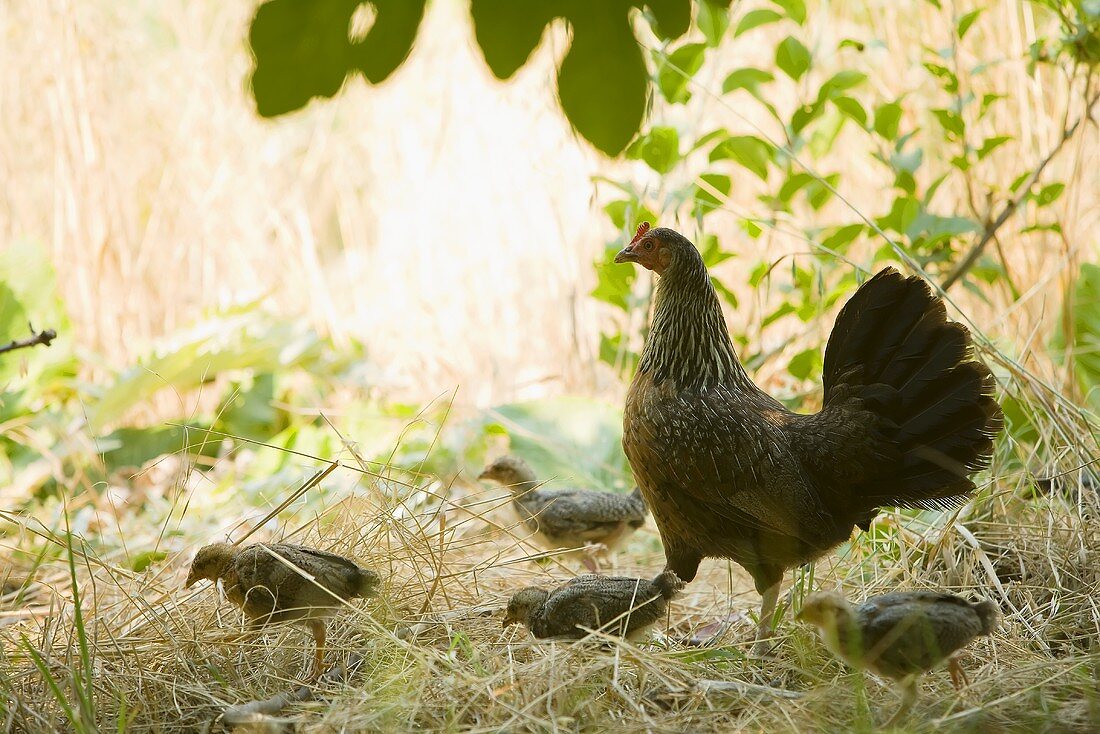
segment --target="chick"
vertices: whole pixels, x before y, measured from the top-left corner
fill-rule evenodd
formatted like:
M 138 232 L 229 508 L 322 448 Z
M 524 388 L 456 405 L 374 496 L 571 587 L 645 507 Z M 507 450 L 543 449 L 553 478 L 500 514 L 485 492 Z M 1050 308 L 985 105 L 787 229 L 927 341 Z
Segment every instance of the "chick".
M 495 460 L 482 471 L 478 478 L 492 480 L 508 487 L 512 493 L 514 507 L 528 528 L 537 534 L 542 544 L 549 549 L 572 548 L 589 545 L 602 546 L 604 551 L 613 549 L 644 524 L 647 509 L 638 487 L 629 495 L 571 488 L 552 490 L 539 488 L 535 473 L 524 460 L 516 456 L 506 455 Z M 590 555 L 582 559 L 589 571 L 596 571 L 597 567 Z
M 872 597 L 854 609 L 841 594 L 830 592 L 817 593 L 807 599 L 797 618 L 816 626 L 826 648 L 855 668 L 866 669 L 899 682 L 902 695 L 901 706 L 886 726 L 897 724 L 916 701 L 918 676 L 947 660 L 953 683 L 957 686 L 965 676 L 954 654 L 977 637 L 991 634 L 995 630 L 998 614 L 997 605 L 987 600 L 972 602 L 949 593 L 919 592 L 898 592 Z
M 302 622 L 311 629 L 316 643 L 313 677 L 319 677 L 322 671 L 326 630 L 325 618 L 332 616 L 346 600 L 373 595 L 380 582 L 377 574 L 340 555 L 303 546 L 282 543 L 258 544 L 242 547 L 224 543 L 215 543 L 201 548 L 194 558 L 185 585 L 187 589 L 201 579 L 222 580 L 227 599 L 240 607 L 248 618 L 250 628 L 257 629 L 271 622 Z
M 505 628 L 513 624 L 524 624 L 536 638 L 580 639 L 588 635 L 590 630 L 600 630 L 607 634 L 635 639 L 666 614 L 668 603 L 684 586 L 673 571 L 666 570 L 652 580 L 594 575 L 579 576 L 551 591 L 534 585 L 516 592 L 509 602 L 503 624 Z

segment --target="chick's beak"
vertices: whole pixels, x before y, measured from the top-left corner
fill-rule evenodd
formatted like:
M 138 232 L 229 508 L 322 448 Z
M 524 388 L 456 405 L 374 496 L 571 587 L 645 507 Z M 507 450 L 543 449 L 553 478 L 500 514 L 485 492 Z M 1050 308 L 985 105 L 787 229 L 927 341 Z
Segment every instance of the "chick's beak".
M 519 620 L 506 613 L 502 625 L 502 629 L 507 629 L 508 627 L 519 623 Z
M 184 588 L 187 589 L 194 585 L 199 579 L 192 570 L 189 574 L 185 582 Z
M 477 478 L 479 480 L 484 480 L 489 478 L 490 471 L 487 469 L 485 470 L 484 470 L 480 473 L 479 474 Z
M 638 254 L 634 251 L 630 245 L 629 245 L 618 252 L 613 260 L 616 264 L 627 262 L 638 262 Z

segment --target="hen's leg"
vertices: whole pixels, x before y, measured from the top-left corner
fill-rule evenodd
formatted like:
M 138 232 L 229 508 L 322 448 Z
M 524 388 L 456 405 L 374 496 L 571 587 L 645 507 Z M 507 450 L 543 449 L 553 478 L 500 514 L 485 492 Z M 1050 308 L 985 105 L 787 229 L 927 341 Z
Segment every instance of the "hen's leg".
M 765 657 L 771 648 L 772 622 L 776 609 L 781 586 L 781 582 L 777 582 L 765 590 L 762 595 L 762 601 L 757 632 L 752 651 L 754 657 Z
M 607 551 L 607 546 L 601 543 L 595 543 L 593 544 L 586 544 L 582 552 L 582 563 L 590 573 L 598 573 L 599 569 L 599 564 L 596 557 Z
M 915 703 L 918 693 L 918 682 L 917 676 L 910 676 L 900 681 L 902 703 L 899 708 L 895 713 L 885 724 L 886 728 L 898 725 L 907 715 Z
M 966 675 L 965 671 L 962 667 L 958 655 L 953 655 L 948 662 L 948 669 L 953 685 L 957 691 L 964 685 L 969 686 L 970 683 Z
M 326 639 L 326 626 L 324 620 L 320 619 L 311 619 L 308 623 L 314 637 L 315 643 L 315 651 L 312 676 L 311 680 L 315 681 L 319 679 L 323 673 L 324 655 L 324 650 Z

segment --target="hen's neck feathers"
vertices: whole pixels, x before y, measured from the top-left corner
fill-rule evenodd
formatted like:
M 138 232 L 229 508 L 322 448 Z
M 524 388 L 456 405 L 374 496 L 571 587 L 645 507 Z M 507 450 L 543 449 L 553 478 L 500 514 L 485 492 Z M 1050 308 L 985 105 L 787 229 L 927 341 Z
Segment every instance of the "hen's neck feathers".
M 667 270 L 658 282 L 652 327 L 641 356 L 638 369 L 639 373 L 651 373 L 655 384 L 671 378 L 679 388 L 709 388 L 722 384 L 745 390 L 757 390 L 736 357 L 718 298 L 701 257 L 694 251 Z

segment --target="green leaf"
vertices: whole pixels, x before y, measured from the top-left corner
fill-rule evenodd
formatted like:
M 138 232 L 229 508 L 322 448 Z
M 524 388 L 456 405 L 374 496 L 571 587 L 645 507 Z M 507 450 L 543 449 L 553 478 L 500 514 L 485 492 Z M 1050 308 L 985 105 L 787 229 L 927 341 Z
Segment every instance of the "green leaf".
M 664 174 L 671 170 L 680 159 L 678 133 L 675 128 L 664 126 L 655 126 L 644 135 L 636 140 L 627 150 L 628 157 L 644 160 L 648 166 L 656 172 Z
M 867 114 L 863 106 L 856 100 L 850 97 L 844 96 L 838 96 L 832 99 L 833 104 L 846 116 L 853 120 L 863 128 L 866 128 L 867 122 Z
M 959 81 L 955 73 L 946 67 L 942 65 L 926 61 L 923 65 L 928 71 L 941 80 L 943 89 L 950 94 L 954 94 L 958 92 L 959 88 Z
M 985 139 L 977 151 L 977 156 L 978 160 L 982 160 L 992 153 L 996 148 L 1013 139 L 1012 136 L 994 136 Z
M 821 244 L 823 248 L 831 251 L 843 253 L 844 249 L 857 237 L 861 234 L 864 229 L 864 224 L 850 224 L 839 228 L 823 240 Z
M 819 347 L 814 347 L 802 351 L 792 357 L 788 365 L 788 372 L 797 379 L 806 380 L 813 374 L 820 370 L 822 362 L 821 353 Z
M 984 10 L 984 8 L 979 8 L 963 15 L 959 20 L 956 26 L 956 33 L 959 40 L 963 39 L 973 24 Z
M 486 411 L 472 422 L 474 426 L 503 425 L 509 438 L 509 451 L 524 458 L 539 478 L 548 482 L 547 488 L 578 486 L 602 489 L 626 489 L 631 486 L 629 469 L 621 448 L 622 426 L 622 413 L 619 406 L 587 398 L 573 397 L 552 398 L 497 406 Z
M 1042 207 L 1050 205 L 1061 196 L 1065 188 L 1065 183 L 1057 182 L 1044 186 L 1034 197 L 1037 206 Z
M 690 27 L 692 5 L 691 0 L 645 0 L 641 2 L 633 0 L 631 4 L 648 6 L 655 22 L 653 30 L 658 37 L 666 41 L 682 36 Z M 522 2 L 517 3 L 513 0 L 502 0 L 520 7 L 525 12 L 530 5 Z M 728 5 L 730 0 L 707 0 L 712 5 Z M 539 5 L 553 5 L 552 3 L 544 2 Z
M 796 172 L 790 174 L 780 188 L 778 195 L 779 199 L 784 202 L 789 202 L 794 194 L 807 185 L 815 181 L 814 177 L 807 173 L 800 172 Z
M 947 109 L 933 109 L 932 112 L 939 122 L 947 134 L 948 139 L 956 140 L 962 137 L 965 131 L 965 123 L 959 114 L 953 110 Z
M 167 555 L 166 551 L 153 550 L 138 553 L 130 559 L 130 568 L 135 572 L 141 573 L 148 569 L 152 565 L 165 559 Z
M 735 256 L 734 254 L 721 249 L 717 236 L 713 235 L 706 235 L 702 241 L 702 246 L 699 251 L 705 264 L 709 269 Z
M 702 0 L 698 3 L 696 23 L 706 39 L 707 45 L 711 47 L 717 47 L 729 26 L 730 18 L 730 10 L 728 6 L 706 0 Z
M 775 59 L 776 65 L 790 77 L 796 81 L 802 77 L 809 68 L 811 60 L 811 55 L 808 49 L 797 39 L 792 36 L 788 36 L 778 46 Z
M 766 9 L 751 10 L 743 16 L 736 28 L 734 34 L 735 39 L 748 31 L 761 26 L 779 21 L 783 18 L 779 13 Z
M 879 135 L 887 140 L 893 141 L 897 137 L 899 124 L 902 111 L 900 105 L 896 103 L 887 103 L 878 107 L 875 111 L 873 128 Z
M 722 83 L 722 93 L 728 94 L 736 89 L 746 89 L 755 96 L 759 93 L 759 86 L 776 78 L 762 69 L 755 69 L 750 67 L 731 72 Z
M 829 187 L 835 188 L 840 179 L 839 174 L 831 174 L 824 177 L 822 181 L 815 179 L 808 184 L 806 188 L 806 192 L 807 200 L 815 211 L 819 210 L 832 198 L 833 194 Z
M 568 6 L 574 9 L 569 18 L 573 31 L 572 43 L 559 69 L 558 80 L 559 99 L 567 117 L 578 132 L 598 149 L 610 156 L 618 155 L 634 137 L 644 117 L 648 87 L 648 74 L 644 59 L 624 8 L 617 3 L 592 3 Z
M 704 61 L 706 45 L 701 43 L 689 43 L 681 46 L 659 62 L 658 79 L 658 86 L 664 96 L 669 102 L 676 103 L 685 102 L 691 97 L 687 87 L 690 79 L 701 67 Z
M 711 162 L 726 159 L 731 159 L 755 174 L 764 181 L 768 178 L 768 165 L 774 156 L 774 150 L 770 144 L 755 136 L 730 136 L 717 145 L 711 152 L 709 158 Z
M 867 79 L 867 75 L 861 72 L 850 70 L 842 70 L 835 74 L 822 85 L 819 96 L 832 99 L 837 96 L 842 92 L 855 87 L 863 83 Z
M 805 22 L 807 15 L 806 8 L 804 0 L 771 0 L 774 4 L 782 8 L 787 16 L 792 20 L 801 25 Z
M 273 117 L 301 108 L 313 97 L 333 97 L 340 88 L 347 74 L 357 69 L 372 83 L 382 82 L 403 62 L 411 50 L 424 10 L 426 0 L 371 0 L 375 11 L 374 23 L 362 39 L 353 42 L 349 37 L 349 27 L 353 13 L 361 3 L 354 0 L 317 0 L 310 2 L 295 0 L 270 0 L 259 6 L 250 26 L 249 40 L 255 60 L 251 83 L 259 114 L 265 117 Z
M 499 79 L 508 79 L 524 65 L 538 44 L 547 25 L 556 15 L 555 9 L 548 3 L 527 4 L 514 2 L 514 0 L 471 0 L 470 9 L 476 40 L 492 73 Z
M 732 291 L 723 283 L 715 277 L 710 276 L 710 280 L 717 293 L 733 308 L 737 308 L 739 304 L 736 294 Z
M 1086 262 L 1081 267 L 1072 296 L 1063 306 L 1064 318 L 1056 320 L 1058 324 L 1051 345 L 1054 354 L 1059 355 L 1069 353 L 1076 367 L 1074 371 L 1080 383 L 1081 390 L 1088 396 L 1092 409 L 1096 410 L 1100 397 L 1095 386 L 1100 385 L 1100 266 Z M 1067 338 L 1064 324 L 1072 326 L 1072 334 Z

